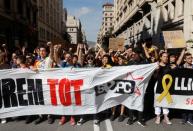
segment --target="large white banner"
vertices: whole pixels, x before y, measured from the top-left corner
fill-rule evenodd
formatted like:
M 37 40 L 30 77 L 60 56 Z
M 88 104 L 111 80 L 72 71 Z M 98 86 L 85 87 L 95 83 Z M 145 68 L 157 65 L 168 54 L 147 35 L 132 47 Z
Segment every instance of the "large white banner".
M 143 100 L 146 88 L 150 78 L 157 66 L 156 62 L 155 64 L 138 65 L 119 67 L 114 67 L 110 69 L 94 68 L 73 68 L 59 69 L 43 70 L 37 73 L 27 69 L 23 69 L 5 70 L 0 71 L 0 118 L 28 115 L 44 114 L 67 115 L 94 114 L 102 111 L 112 107 L 118 105 L 122 104 L 131 109 L 142 111 L 143 109 Z

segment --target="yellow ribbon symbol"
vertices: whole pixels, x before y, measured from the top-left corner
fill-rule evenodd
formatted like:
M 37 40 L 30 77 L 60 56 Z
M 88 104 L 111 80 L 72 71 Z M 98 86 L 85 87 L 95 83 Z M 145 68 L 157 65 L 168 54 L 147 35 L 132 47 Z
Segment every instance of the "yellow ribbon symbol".
M 164 75 L 164 77 L 162 79 L 162 85 L 164 90 L 161 94 L 157 99 L 158 102 L 160 103 L 164 98 L 165 96 L 166 98 L 166 99 L 169 105 L 170 104 L 173 102 L 173 101 L 171 96 L 169 92 L 169 90 L 172 84 L 173 80 L 172 76 L 168 74 Z M 169 81 L 169 82 L 167 85 L 166 82 L 167 78 Z

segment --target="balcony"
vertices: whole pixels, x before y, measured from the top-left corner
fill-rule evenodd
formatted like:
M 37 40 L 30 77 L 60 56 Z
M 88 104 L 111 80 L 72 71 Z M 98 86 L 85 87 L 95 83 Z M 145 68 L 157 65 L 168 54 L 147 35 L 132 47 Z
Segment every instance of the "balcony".
M 130 19 L 139 11 L 140 7 L 141 7 L 147 2 L 151 2 L 154 0 L 134 0 L 130 2 L 130 4 L 129 9 L 125 12 L 124 17 L 122 17 L 115 27 L 113 33 L 116 33 L 126 22 Z

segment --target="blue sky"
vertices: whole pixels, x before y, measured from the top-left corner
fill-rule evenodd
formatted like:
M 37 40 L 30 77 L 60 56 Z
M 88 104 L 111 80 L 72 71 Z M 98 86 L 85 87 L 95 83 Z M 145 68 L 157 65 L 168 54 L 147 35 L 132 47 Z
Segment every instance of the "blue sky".
M 102 5 L 108 1 L 108 2 L 112 2 L 114 0 L 63 0 L 64 2 L 64 7 L 67 8 L 68 12 L 68 14 L 73 15 L 80 19 L 83 27 L 86 32 L 87 40 L 92 41 L 96 41 L 97 35 L 98 32 L 102 21 Z

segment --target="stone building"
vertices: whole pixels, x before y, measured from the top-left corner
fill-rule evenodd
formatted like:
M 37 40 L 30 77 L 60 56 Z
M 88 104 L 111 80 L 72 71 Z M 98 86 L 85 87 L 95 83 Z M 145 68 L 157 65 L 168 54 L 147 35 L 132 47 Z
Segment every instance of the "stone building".
M 39 44 L 44 44 L 48 42 L 46 41 L 51 41 L 54 43 L 62 42 L 63 40 L 62 36 L 63 26 L 63 0 L 37 0 L 38 2 L 38 11 L 39 9 L 38 14 L 38 34 Z
M 108 33 L 111 33 L 113 31 L 114 21 L 114 5 L 110 3 L 105 3 L 103 6 L 103 13 L 102 24 L 99 31 L 98 36 L 98 43 L 100 43 L 101 45 L 103 37 Z
M 82 42 L 83 41 L 82 26 L 80 20 L 75 18 L 74 16 L 69 16 L 68 15 L 66 24 L 67 32 L 70 36 L 71 38 L 71 44 L 77 44 Z
M 125 38 L 125 44 L 135 44 L 142 40 L 150 39 L 156 44 L 161 47 L 164 45 L 162 31 L 181 30 L 183 31 L 186 42 L 188 40 L 193 39 L 193 1 L 191 0 L 114 0 L 114 10 L 115 24 L 113 34 L 115 34 L 117 38 L 118 37 Z
M 10 51 L 14 50 L 15 49 L 15 45 L 19 45 L 21 46 L 25 45 L 29 47 L 29 49 L 33 49 L 37 44 L 38 43 L 37 30 L 37 10 L 38 12 L 37 4 L 37 0 L 0 0 L 0 44 L 5 43 L 6 43 Z
M 66 26 L 68 13 L 66 8 L 64 8 L 63 11 L 62 26 L 63 26 L 62 29 L 63 27 L 63 32 L 66 32 Z

